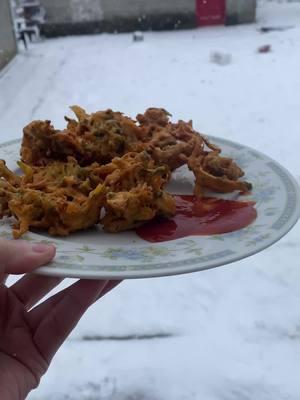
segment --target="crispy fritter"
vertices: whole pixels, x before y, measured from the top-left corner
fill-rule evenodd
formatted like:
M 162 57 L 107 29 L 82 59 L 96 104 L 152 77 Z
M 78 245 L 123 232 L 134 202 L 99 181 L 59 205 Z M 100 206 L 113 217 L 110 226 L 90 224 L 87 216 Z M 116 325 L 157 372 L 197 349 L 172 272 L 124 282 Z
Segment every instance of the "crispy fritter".
M 93 171 L 94 175 L 102 179 L 107 190 L 106 200 L 104 205 L 105 215 L 100 221 L 106 231 L 113 232 L 118 232 L 134 228 L 152 219 L 158 215 L 169 217 L 175 214 L 175 203 L 174 198 L 163 189 L 169 181 L 171 176 L 168 166 L 164 165 L 157 165 L 147 152 L 140 153 L 129 153 L 120 158 L 114 158 L 111 163 L 94 169 Z
M 137 119 L 144 130 L 148 141 L 148 151 L 157 162 L 167 164 L 173 170 L 187 163 L 189 168 L 195 175 L 195 183 L 194 194 L 198 197 L 203 196 L 204 189 L 208 189 L 217 192 L 225 193 L 237 190 L 243 192 L 249 191 L 252 187 L 250 183 L 239 180 L 245 173 L 236 165 L 232 159 L 220 156 L 221 149 L 215 145 L 210 143 L 205 137 L 194 130 L 192 125 L 192 121 L 188 122 L 180 121 L 175 124 L 169 121 L 170 114 L 163 109 L 157 109 L 149 108 L 144 115 L 138 115 Z
M 105 207 L 106 213 L 104 217 L 101 221 L 106 231 L 113 232 L 117 232 L 135 228 L 148 221 L 152 220 L 155 216 L 162 215 L 169 218 L 175 214 L 175 203 L 173 197 L 169 194 L 163 191 L 157 191 L 153 190 L 153 187 L 143 184 L 136 187 L 128 191 L 114 192 L 110 192 L 107 194 Z
M 32 227 L 37 228 L 47 229 L 51 235 L 65 236 L 73 232 L 91 227 L 97 223 L 105 200 L 105 187 L 99 182 L 96 187 L 91 187 L 88 177 L 88 172 L 78 165 L 76 161 L 69 159 L 68 163 L 55 162 L 45 167 L 31 167 L 23 163 L 19 164 L 24 173 L 21 178 L 6 168 L 4 161 L 0 161 L 0 207 L 0 217 L 13 216 L 17 219 L 13 231 L 14 238 L 18 238 Z
M 171 176 L 169 167 L 166 165 L 157 165 L 147 152 L 140 153 L 128 153 L 121 158 L 117 157 L 113 159 L 111 163 L 93 169 L 93 174 L 104 181 L 105 186 L 111 189 L 111 191 L 118 191 L 129 190 L 143 183 L 145 183 L 156 191 L 162 190 L 169 181 Z
M 193 131 L 191 122 L 187 123 L 180 121 L 176 124 L 171 123 L 169 120 L 170 115 L 166 110 L 162 109 L 149 108 L 144 114 L 140 114 L 136 117 L 143 131 L 143 138 L 148 152 L 149 152 L 156 162 L 167 164 L 173 171 L 186 163 L 184 156 L 187 156 L 192 153 L 193 149 L 195 133 L 200 138 L 199 134 Z
M 216 149 L 210 152 L 203 150 L 202 144 L 196 138 L 192 154 L 188 157 L 186 157 L 188 167 L 194 174 L 196 179 L 195 181 L 194 194 L 198 197 L 202 197 L 205 188 L 215 192 L 224 193 L 229 193 L 234 191 L 247 192 L 252 189 L 252 185 L 245 181 L 239 181 L 238 179 L 244 176 L 244 172 L 238 167 L 232 159 L 220 156 L 220 151 Z
M 86 167 L 80 166 L 74 158 L 69 157 L 67 162 L 55 161 L 44 167 L 32 167 L 23 162 L 19 163 L 24 175 L 18 176 L 7 168 L 4 161 L 0 161 L 0 217 L 13 216 L 17 219 L 13 232 L 15 238 L 19 237 L 32 227 L 46 229 L 52 235 L 64 236 L 76 231 L 88 228 L 102 222 L 106 230 L 115 232 L 128 229 L 150 220 L 157 215 L 173 215 L 175 211 L 174 199 L 162 190 L 170 179 L 170 172 L 167 166 L 157 166 L 154 161 L 147 153 L 129 153 L 121 158 L 115 158 L 112 163 L 102 166 L 96 163 Z M 117 206 L 112 198 L 122 199 L 122 205 Z M 105 213 L 105 217 L 100 222 L 101 210 Z
M 76 115 L 78 121 L 67 118 L 68 124 L 64 131 L 57 131 L 51 126 L 50 121 L 35 121 L 25 127 L 21 153 L 23 161 L 32 165 L 44 165 L 55 160 L 61 160 L 66 161 L 68 156 L 74 157 L 80 165 L 88 165 L 94 162 L 104 165 L 113 161 L 115 157 L 120 157 L 127 153 L 147 151 L 158 165 L 165 164 L 173 171 L 186 163 L 195 176 L 195 194 L 200 197 L 205 189 L 221 192 L 230 192 L 235 190 L 246 191 L 251 190 L 251 186 L 248 182 L 238 181 L 243 175 L 243 171 L 230 159 L 221 156 L 221 149 L 208 141 L 205 137 L 194 130 L 192 121 L 186 122 L 180 120 L 176 124 L 170 121 L 170 114 L 162 108 L 150 108 L 143 114 L 138 114 L 135 121 L 118 112 L 113 112 L 112 110 L 100 111 L 90 115 L 78 106 L 70 107 Z
M 68 156 L 74 157 L 80 165 L 88 165 L 94 162 L 104 164 L 110 162 L 114 157 L 123 155 L 129 151 L 138 150 L 140 146 L 136 136 L 140 132 L 134 122 L 130 118 L 124 117 L 121 113 L 110 110 L 102 111 L 89 115 L 81 108 L 77 106 L 71 107 L 78 120 L 71 119 L 66 117 L 68 123 L 66 129 L 62 131 L 55 130 L 50 121 L 34 121 L 25 127 L 21 151 L 21 157 L 24 162 L 28 164 L 41 166 L 46 165 L 54 160 L 66 161 Z
M 185 164 L 195 174 L 195 185 L 194 192 L 197 197 L 203 196 L 205 188 L 216 192 L 251 191 L 251 184 L 241 180 L 244 173 L 231 158 L 223 157 L 220 148 L 209 142 L 206 137 L 194 130 L 192 121 L 172 123 L 168 112 L 161 108 L 150 108 L 143 114 L 138 114 L 135 121 L 118 112 L 109 110 L 88 114 L 81 107 L 73 106 L 72 111 L 76 114 L 76 119 L 65 118 L 68 126 L 63 130 L 56 130 L 49 121 L 34 121 L 25 127 L 21 150 L 22 161 L 18 164 L 23 172 L 23 176 L 18 176 L 7 168 L 4 161 L 0 161 L 0 218 L 13 215 L 16 219 L 13 233 L 16 239 L 32 227 L 47 229 L 51 235 L 67 235 L 73 232 L 93 226 L 99 223 L 109 232 L 118 232 L 136 227 L 158 215 L 169 217 L 175 214 L 175 200 L 164 189 L 171 177 L 171 172 Z

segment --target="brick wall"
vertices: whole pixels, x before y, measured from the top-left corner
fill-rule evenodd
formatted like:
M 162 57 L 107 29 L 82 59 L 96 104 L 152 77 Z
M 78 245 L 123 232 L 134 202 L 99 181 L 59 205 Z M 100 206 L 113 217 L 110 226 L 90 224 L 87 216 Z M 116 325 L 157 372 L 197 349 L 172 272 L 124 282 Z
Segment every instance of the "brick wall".
M 13 58 L 17 51 L 16 41 L 15 38 L 9 3 L 9 0 L 0 0 L 0 69 L 2 68 Z

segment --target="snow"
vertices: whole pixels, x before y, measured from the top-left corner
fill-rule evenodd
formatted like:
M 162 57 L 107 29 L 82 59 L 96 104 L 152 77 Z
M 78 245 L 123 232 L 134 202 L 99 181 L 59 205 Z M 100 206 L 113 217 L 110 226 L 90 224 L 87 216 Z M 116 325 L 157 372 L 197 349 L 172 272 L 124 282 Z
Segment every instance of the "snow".
M 298 400 L 300 396 L 299 370 L 300 350 L 299 264 L 300 250 L 298 224 L 285 238 L 268 250 L 229 266 L 192 275 L 124 282 L 113 292 L 91 308 L 58 354 L 39 388 L 29 396 L 29 400 L 168 400 Z M 300 179 L 299 143 L 300 41 L 300 3 L 260 2 L 257 24 L 227 28 L 219 27 L 177 32 L 146 33 L 144 42 L 133 42 L 131 34 L 84 36 L 48 40 L 31 46 L 28 52 L 22 52 L 0 78 L 0 141 L 21 137 L 23 126 L 33 119 L 50 119 L 58 127 L 62 127 L 68 105 L 79 104 L 91 111 L 110 107 L 133 116 L 150 106 L 160 106 L 169 110 L 176 119 L 191 119 L 200 131 L 234 140 L 263 151 L 281 163 Z M 233 55 L 231 64 L 222 66 L 210 63 L 210 55 L 215 50 Z M 291 29 L 261 34 L 258 29 L 263 26 L 283 26 Z M 266 44 L 272 45 L 272 53 L 258 54 L 257 48 Z

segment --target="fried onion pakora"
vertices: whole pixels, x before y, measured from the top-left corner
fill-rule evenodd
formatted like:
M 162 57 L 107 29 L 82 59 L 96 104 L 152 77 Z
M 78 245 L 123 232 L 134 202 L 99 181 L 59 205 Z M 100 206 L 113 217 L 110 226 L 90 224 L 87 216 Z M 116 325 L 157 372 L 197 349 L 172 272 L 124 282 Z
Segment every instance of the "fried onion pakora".
M 105 197 L 104 186 L 100 183 L 93 189 L 89 184 L 86 171 L 79 167 L 76 161 L 70 159 L 68 163 L 53 162 L 46 167 L 31 167 L 23 163 L 19 163 L 24 175 L 20 177 L 12 173 L 5 165 L 4 161 L 0 161 L 0 212 L 0 216 L 14 216 L 16 220 L 13 229 L 13 237 L 18 238 L 31 228 L 47 229 L 50 235 L 66 236 L 72 232 L 91 227 L 97 223 Z
M 136 187 L 128 191 L 118 192 L 109 192 L 106 198 L 106 202 L 105 206 L 106 212 L 105 216 L 101 220 L 105 230 L 111 232 L 118 232 L 134 228 L 139 226 L 146 221 L 150 221 L 156 216 L 172 217 L 175 213 L 175 203 L 173 198 L 170 194 L 163 191 L 156 192 L 153 187 L 143 184 Z
M 236 165 L 232 159 L 220 156 L 221 150 L 218 146 L 211 143 L 202 135 L 197 132 L 193 129 L 192 121 L 186 122 L 180 120 L 177 124 L 169 121 L 170 114 L 165 109 L 150 108 L 143 114 L 138 115 L 137 119 L 142 127 L 147 131 L 143 133 L 148 139 L 148 151 L 157 162 L 169 165 L 170 169 L 174 170 L 183 165 L 187 164 L 190 170 L 194 173 L 195 178 L 195 183 L 194 194 L 198 197 L 202 197 L 204 193 L 204 189 L 208 189 L 216 192 L 225 193 L 236 191 L 246 192 L 252 189 L 252 185 L 247 182 L 239 180 L 245 173 Z
M 117 232 L 131 229 L 140 225 L 145 222 L 150 220 L 159 215 L 169 217 L 175 214 L 175 202 L 172 196 L 163 190 L 170 179 L 171 175 L 169 168 L 165 165 L 156 165 L 154 161 L 146 151 L 141 153 L 129 153 L 120 158 L 114 158 L 110 164 L 98 167 L 93 169 L 93 174 L 102 180 L 107 192 L 104 207 L 105 211 L 105 215 L 100 221 L 106 231 L 113 232 Z
M 219 192 L 246 191 L 251 190 L 251 183 L 238 180 L 245 174 L 232 160 L 221 156 L 221 149 L 210 142 L 193 128 L 192 121 L 186 122 L 180 120 L 176 124 L 170 121 L 170 114 L 162 108 L 150 108 L 143 114 L 138 114 L 135 121 L 118 112 L 114 112 L 110 110 L 97 112 L 89 115 L 81 108 L 77 106 L 70 107 L 77 117 L 78 121 L 66 117 L 68 124 L 64 131 L 57 131 L 51 126 L 50 121 L 35 121 L 25 127 L 21 152 L 22 161 L 32 165 L 44 165 L 55 160 L 66 160 L 68 156 L 74 157 L 80 165 L 88 165 L 94 162 L 104 165 L 111 162 L 115 157 L 120 157 L 129 152 L 138 152 L 147 151 L 158 164 L 166 164 L 173 171 L 186 163 L 195 176 L 195 195 L 201 197 L 205 188 Z
M 195 176 L 194 194 L 198 197 L 203 197 L 205 189 L 224 193 L 236 191 L 246 192 L 251 190 L 251 184 L 241 180 L 245 173 L 232 159 L 221 155 L 221 148 L 209 142 L 206 137 L 194 130 L 192 121 L 186 122 L 180 120 L 176 123 L 171 122 L 169 113 L 161 108 L 150 108 L 143 114 L 138 114 L 135 121 L 120 113 L 109 110 L 88 114 L 79 106 L 71 107 L 77 119 L 65 118 L 68 126 L 63 130 L 56 130 L 49 121 L 34 121 L 25 127 L 21 149 L 21 161 L 19 165 L 24 175 L 19 176 L 8 169 L 4 161 L 0 161 L 0 218 L 12 216 L 16 219 L 13 232 L 16 239 L 31 228 L 47 229 L 49 234 L 62 236 L 100 224 L 108 232 L 117 232 L 137 227 L 159 215 L 169 217 L 175 214 L 175 199 L 164 190 L 171 177 L 171 172 L 186 164 Z
M 235 190 L 246 191 L 251 190 L 251 183 L 238 180 L 245 174 L 231 159 L 220 156 L 221 149 L 208 141 L 205 137 L 193 129 L 192 121 L 186 122 L 180 120 L 176 123 L 170 122 L 170 114 L 162 108 L 150 108 L 143 114 L 138 114 L 136 122 L 120 113 L 110 110 L 97 112 L 89 115 L 81 108 L 77 106 L 70 107 L 77 117 L 78 121 L 66 117 L 68 124 L 64 131 L 56 131 L 49 121 L 34 121 L 25 127 L 21 151 L 22 160 L 31 165 L 46 165 L 53 160 L 66 160 L 68 156 L 74 157 L 80 165 L 88 165 L 95 161 L 101 165 L 109 163 L 115 158 L 133 151 L 136 152 L 147 151 L 158 164 L 166 164 L 173 171 L 186 163 L 195 176 L 195 196 L 201 197 L 205 188 L 219 192 L 231 192 Z
M 67 123 L 67 127 L 64 131 L 55 130 L 50 121 L 34 121 L 25 127 L 23 133 L 23 140 L 21 150 L 21 157 L 24 162 L 31 165 L 43 166 L 54 160 L 66 161 L 68 156 L 72 156 L 78 161 L 80 165 L 88 165 L 94 162 L 102 164 L 109 163 L 114 157 L 123 155 L 129 151 L 142 150 L 137 139 L 139 132 L 138 128 L 134 122 L 129 118 L 125 117 L 119 112 L 113 112 L 112 110 L 100 111 L 93 114 L 89 115 L 83 109 L 78 106 L 71 107 L 78 120 L 76 120 L 65 117 Z
M 166 193 L 163 189 L 170 178 L 170 172 L 167 166 L 157 166 L 153 160 L 147 153 L 142 153 L 129 153 L 121 158 L 116 158 L 109 164 L 102 166 L 96 163 L 86 167 L 81 167 L 74 158 L 69 157 L 67 162 L 55 161 L 44 167 L 36 167 L 20 162 L 19 166 L 23 172 L 23 176 L 18 176 L 7 168 L 4 161 L 0 161 L 0 217 L 14 216 L 16 220 L 13 231 L 13 235 L 16 239 L 31 228 L 47 229 L 50 235 L 65 236 L 73 232 L 91 227 L 99 223 L 103 223 L 104 229 L 113 232 L 130 229 L 152 219 L 157 215 L 171 216 L 175 213 L 175 204 L 172 196 Z M 105 213 L 101 219 L 101 211 Z

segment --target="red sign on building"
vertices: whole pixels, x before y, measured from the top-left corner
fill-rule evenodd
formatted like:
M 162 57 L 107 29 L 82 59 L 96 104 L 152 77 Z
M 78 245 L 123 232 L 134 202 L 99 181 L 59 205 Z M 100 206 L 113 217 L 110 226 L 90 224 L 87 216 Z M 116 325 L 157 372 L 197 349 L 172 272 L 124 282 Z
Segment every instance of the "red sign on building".
M 226 6 L 225 1 L 227 0 L 196 0 L 196 10 L 198 25 L 201 26 L 205 26 L 223 24 L 225 23 Z

